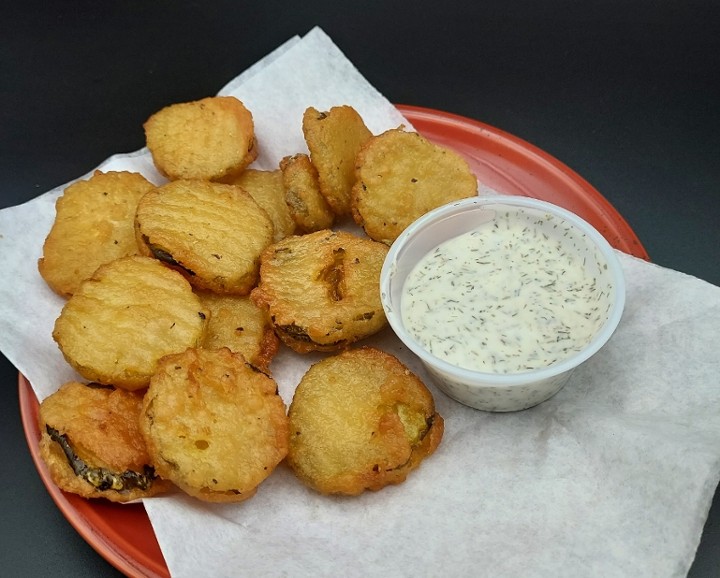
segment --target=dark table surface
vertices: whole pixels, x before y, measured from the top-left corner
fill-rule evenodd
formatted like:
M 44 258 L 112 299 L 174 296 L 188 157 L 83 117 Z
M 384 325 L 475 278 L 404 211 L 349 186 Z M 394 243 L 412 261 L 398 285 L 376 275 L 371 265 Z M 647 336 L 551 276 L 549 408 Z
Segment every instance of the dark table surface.
M 585 178 L 615 206 L 635 231 L 654 262 L 720 284 L 720 4 L 715 0 L 663 1 L 658 0 L 423 2 L 267 1 L 261 2 L 42 2 L 27 0 L 6 5 L 0 25 L 0 207 L 16 205 L 87 172 L 113 153 L 134 151 L 144 146 L 142 122 L 163 105 L 214 95 L 226 82 L 293 35 L 321 26 L 368 80 L 393 102 L 434 108 L 481 120 L 539 146 Z M 0 574 L 7 576 L 110 576 L 119 574 L 76 533 L 52 502 L 33 465 L 21 430 L 16 369 L 0 356 L 0 459 L 4 478 L 0 495 Z M 715 498 L 690 577 L 720 576 L 720 498 Z

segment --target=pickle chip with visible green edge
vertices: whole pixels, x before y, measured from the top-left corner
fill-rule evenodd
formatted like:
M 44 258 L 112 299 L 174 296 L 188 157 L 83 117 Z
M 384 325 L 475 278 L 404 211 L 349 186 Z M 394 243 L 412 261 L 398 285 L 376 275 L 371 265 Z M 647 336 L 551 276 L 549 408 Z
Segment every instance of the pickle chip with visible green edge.
M 104 498 L 113 502 L 128 502 L 166 492 L 172 487 L 171 483 L 156 476 L 150 457 L 139 429 L 139 419 L 142 406 L 143 392 L 133 392 L 92 383 L 88 384 L 73 381 L 64 384 L 40 404 L 38 417 L 41 436 L 39 444 L 40 456 L 48 467 L 52 480 L 60 489 L 87 498 Z
M 420 379 L 412 373 L 394 356 L 372 347 L 360 347 L 326 358 L 310 367 L 297 386 L 289 409 L 290 439 L 288 462 L 299 479 L 309 487 L 323 494 L 357 495 L 366 490 L 377 491 L 390 484 L 399 484 L 438 448 L 444 432 L 444 421 L 436 411 L 433 396 Z
M 257 282 L 260 254 L 273 241 L 274 229 L 272 221 L 265 210 L 261 208 L 248 192 L 237 186 L 194 180 L 178 180 L 159 187 L 144 195 L 139 201 L 135 221 L 136 237 L 141 254 L 154 257 L 183 274 L 193 287 L 221 294 L 247 295 Z
M 315 351 L 336 351 L 376 333 L 386 326 L 387 322 L 380 298 L 379 276 L 388 248 L 384 244 L 343 231 L 324 230 L 304 235 L 289 237 L 267 248 L 261 258 L 259 285 L 251 292 L 251 299 L 267 312 L 278 336 L 287 345 L 300 354 Z

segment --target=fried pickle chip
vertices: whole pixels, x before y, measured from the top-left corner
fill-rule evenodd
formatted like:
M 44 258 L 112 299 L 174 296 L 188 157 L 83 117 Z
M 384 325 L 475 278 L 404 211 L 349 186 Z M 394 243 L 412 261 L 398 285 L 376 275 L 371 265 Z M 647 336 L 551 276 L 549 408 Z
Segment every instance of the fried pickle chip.
M 66 298 L 74 293 L 81 282 L 90 277 L 99 266 L 120 257 L 137 254 L 138 250 L 133 227 L 134 216 L 139 199 L 155 186 L 139 174 L 130 172 L 104 172 L 96 171 L 89 179 L 78 181 L 70 185 L 57 200 L 55 220 L 43 246 L 43 255 L 38 262 L 38 271 L 53 291 Z
M 39 446 L 40 456 L 47 465 L 54 483 L 62 490 L 88 498 L 103 498 L 115 502 L 126 502 L 162 493 L 171 487 L 170 483 L 156 476 L 142 436 L 139 429 L 139 420 L 143 397 L 142 393 L 126 391 L 109 386 L 68 382 L 41 403 L 38 416 L 41 435 Z
M 372 135 L 355 109 L 350 106 L 345 105 L 331 108 L 328 112 L 321 112 L 312 107 L 307 108 L 303 116 L 302 127 L 306 143 L 310 152 L 310 158 L 318 173 L 320 190 L 334 213 L 339 216 L 351 215 L 350 193 L 355 181 L 354 167 L 356 156 L 361 147 Z
M 118 259 L 100 267 L 90 279 L 82 283 L 77 291 L 65 304 L 54 325 L 53 336 L 68 363 L 87 379 L 129 390 L 135 390 L 146 386 L 161 357 L 199 344 L 204 336 L 206 321 L 209 314 L 182 275 L 167 268 L 155 259 L 139 256 L 131 256 Z
M 238 174 L 256 159 L 257 154 L 252 114 L 238 98 L 216 96 L 194 101 L 170 105 L 153 114 L 144 124 L 147 145 L 157 169 L 171 180 L 186 179 L 220 180 Z
M 398 127 L 369 139 L 358 154 L 356 164 L 356 181 L 351 192 L 352 217 L 372 239 L 391 244 L 409 224 L 430 210 L 457 199 L 477 195 L 477 179 L 464 159 L 455 152 L 432 143 L 417 133 L 405 131 Z
M 295 223 L 297 233 L 304 234 L 330 228 L 334 222 L 335 216 L 320 190 L 317 170 L 307 155 L 299 153 L 295 155 L 285 157 L 281 160 L 280 165 L 285 192 L 285 202 Z
M 289 409 L 290 439 L 288 462 L 299 479 L 319 493 L 356 495 L 366 490 L 378 490 L 388 485 L 401 483 L 424 459 L 435 451 L 444 435 L 444 421 L 436 411 L 432 395 L 425 385 L 396 358 L 375 348 L 365 347 L 346 351 L 316 363 L 305 374 L 295 392 Z
M 335 351 L 375 333 L 384 327 L 387 322 L 380 299 L 379 276 L 388 249 L 386 245 L 343 231 L 324 230 L 305 235 L 289 237 L 267 248 L 261 258 L 260 282 L 251 294 L 252 300 L 268 312 L 276 332 L 283 342 L 297 352 L 302 353 L 313 351 Z
M 228 183 L 237 185 L 250 194 L 260 207 L 265 210 L 273 223 L 274 231 L 273 241 L 278 241 L 294 233 L 296 226 L 288 206 L 285 201 L 285 190 L 282 173 L 278 170 L 272 171 L 266 171 L 254 169 L 247 169 Z
M 172 481 L 187 493 L 202 500 L 216 502 L 240 502 L 254 495 L 260 483 L 266 479 L 287 454 L 289 429 L 285 405 L 277 391 L 277 384 L 268 376 L 250 366 L 242 356 L 225 349 L 212 350 L 188 349 L 184 353 L 168 356 L 162 360 L 144 398 L 140 427 L 157 471 L 161 476 Z
M 144 195 L 139 202 L 135 220 L 136 236 L 141 253 L 147 256 L 151 255 L 182 273 L 194 287 L 222 294 L 248 294 L 257 281 L 260 254 L 273 240 L 273 227 L 271 219 L 249 194 L 237 186 L 194 180 L 180 180 L 171 182 Z
M 202 304 L 210 313 L 206 334 L 201 346 L 207 349 L 217 349 L 225 347 L 234 352 L 241 353 L 249 363 L 266 373 L 269 373 L 269 365 L 279 349 L 279 341 L 265 311 L 253 303 L 248 296 L 219 295 L 207 292 L 197 292 Z

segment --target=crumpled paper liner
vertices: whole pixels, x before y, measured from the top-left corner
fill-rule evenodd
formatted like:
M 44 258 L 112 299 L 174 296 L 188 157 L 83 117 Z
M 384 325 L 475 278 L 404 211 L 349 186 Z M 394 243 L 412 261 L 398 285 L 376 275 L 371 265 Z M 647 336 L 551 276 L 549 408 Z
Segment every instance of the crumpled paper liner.
M 703 281 L 620 254 L 628 285 L 626 310 L 617 332 L 605 348 L 575 373 L 566 387 L 552 399 L 528 411 L 506 414 L 483 413 L 461 405 L 439 392 L 414 357 L 388 329 L 366 342 L 398 356 L 430 386 L 447 427 L 438 451 L 402 484 L 352 498 L 321 496 L 303 487 L 282 464 L 249 501 L 235 505 L 206 504 L 180 494 L 146 500 L 145 506 L 172 576 L 357 576 L 380 575 L 403 576 L 684 576 L 691 565 L 720 473 L 720 354 L 716 343 L 720 317 L 720 289 Z M 253 113 L 261 150 L 255 167 L 273 170 L 283 155 L 306 151 L 301 129 L 302 112 L 309 105 L 322 110 L 338 104 L 353 104 L 375 134 L 408 122 L 361 75 L 319 28 L 300 38 L 293 38 L 228 84 L 220 93 L 238 96 Z M 0 350 L 29 378 L 40 400 L 76 374 L 66 365 L 50 332 L 64 301 L 47 289 L 35 265 L 54 216 L 54 202 L 65 185 L 25 204 L 0 211 L 0 267 L 6 280 L 0 287 Z M 296 383 L 319 355 L 299 356 L 284 348 L 271 366 L 283 397 L 289 405 Z M 136 170 L 157 184 L 162 181 L 145 149 L 129 155 L 116 155 L 101 165 L 102 170 Z

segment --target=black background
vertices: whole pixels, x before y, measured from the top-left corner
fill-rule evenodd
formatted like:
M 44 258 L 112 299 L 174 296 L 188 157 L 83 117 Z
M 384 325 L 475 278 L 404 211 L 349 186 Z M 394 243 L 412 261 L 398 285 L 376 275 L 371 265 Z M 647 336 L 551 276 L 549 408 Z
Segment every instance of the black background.
M 88 172 L 111 154 L 137 150 L 145 144 L 141 125 L 149 115 L 167 104 L 213 95 L 228 81 L 290 37 L 321 25 L 362 74 L 392 102 L 430 107 L 474 118 L 525 139 L 561 160 L 600 191 L 630 223 L 654 262 L 720 284 L 720 3 L 713 0 L 665 2 L 656 0 L 427 2 L 266 1 L 258 2 L 40 2 L 28 0 L 4 5 L 0 31 L 0 207 L 13 206 Z M 4 481 L 0 493 L 0 573 L 7 576 L 111 576 L 117 574 L 69 525 L 51 501 L 31 461 L 20 425 L 16 369 L 1 356 L 0 453 Z M 712 508 L 690 577 L 720 576 L 720 506 Z

